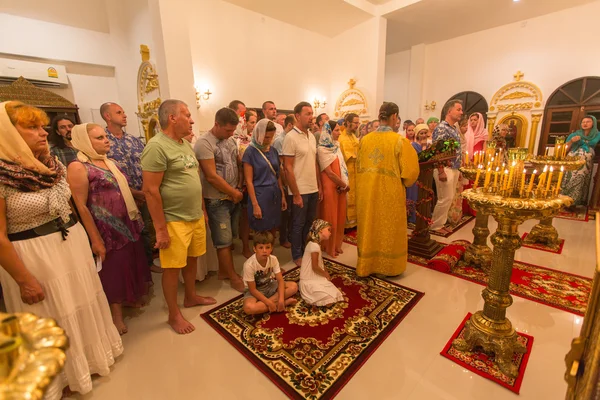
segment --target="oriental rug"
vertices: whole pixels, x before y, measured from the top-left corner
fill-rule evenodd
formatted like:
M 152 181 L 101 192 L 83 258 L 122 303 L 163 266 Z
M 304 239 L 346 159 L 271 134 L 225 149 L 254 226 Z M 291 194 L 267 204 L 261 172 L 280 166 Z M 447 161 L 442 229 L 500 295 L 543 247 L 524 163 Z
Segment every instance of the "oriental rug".
M 467 320 L 471 317 L 471 313 L 469 313 L 455 332 L 440 354 L 454 362 L 476 374 L 492 381 L 518 394 L 520 389 L 529 357 L 530 356 L 533 343 L 533 337 L 518 332 L 518 341 L 526 347 L 527 351 L 525 354 L 515 354 L 513 360 L 514 365 L 518 368 L 518 375 L 515 379 L 510 377 L 501 372 L 498 366 L 495 362 L 494 356 L 478 351 L 468 352 L 470 351 L 462 352 L 452 347 L 453 339 L 462 338 L 464 334 L 464 326 Z
M 529 233 L 524 233 L 522 236 L 522 247 L 526 247 L 529 248 L 548 252 L 556 254 L 561 254 L 564 246 L 564 239 L 559 239 L 559 243 L 557 247 L 555 249 L 554 247 L 543 244 L 533 243 L 535 244 L 526 244 L 524 241 L 528 234 Z
M 220 334 L 289 397 L 295 399 L 331 399 L 336 395 L 425 294 L 375 277 L 357 278 L 354 268 L 328 260 L 323 260 L 333 282 L 343 293 L 346 300 L 331 307 L 315 307 L 308 305 L 297 294 L 298 304 L 288 307 L 284 313 L 265 314 L 258 316 L 248 316 L 242 311 L 243 300 L 241 295 L 222 305 L 200 316 Z M 300 269 L 295 268 L 284 275 L 286 281 L 298 281 Z
M 592 285 L 592 279 L 523 262 L 514 261 L 510 287 L 510 294 L 520 297 L 581 316 L 585 314 Z M 449 272 L 441 272 L 436 265 L 435 269 L 427 259 L 408 254 L 408 262 L 454 276 L 475 283 L 486 286 L 488 281 L 488 276 L 483 270 L 458 262 L 458 256 L 450 254 L 445 255 L 450 263 Z M 441 250 L 436 257 L 441 257 L 444 250 Z

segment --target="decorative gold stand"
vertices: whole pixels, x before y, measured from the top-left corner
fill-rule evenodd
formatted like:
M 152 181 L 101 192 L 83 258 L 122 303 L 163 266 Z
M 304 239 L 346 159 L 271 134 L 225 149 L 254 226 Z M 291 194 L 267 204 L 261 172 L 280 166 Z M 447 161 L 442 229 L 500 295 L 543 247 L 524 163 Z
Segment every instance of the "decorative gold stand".
M 512 298 L 509 292 L 510 280 L 512 272 L 515 252 L 522 244 L 518 232 L 518 226 L 525 221 L 531 219 L 543 219 L 556 215 L 562 207 L 572 204 L 572 199 L 565 196 L 550 199 L 520 198 L 508 198 L 493 194 L 485 193 L 481 189 L 463 191 L 463 196 L 477 212 L 492 215 L 498 223 L 498 230 L 490 237 L 494 246 L 488 284 L 481 294 L 485 303 L 482 311 L 477 311 L 466 324 L 464 339 L 456 339 L 453 344 L 459 351 L 470 351 L 479 346 L 484 352 L 493 353 L 501 371 L 510 377 L 516 377 L 518 372 L 512 361 L 514 353 L 523 353 L 527 350 L 517 342 L 517 334 L 506 314 L 506 310 L 512 303 Z
M 482 268 L 484 271 L 488 271 L 491 264 L 492 250 L 487 243 L 487 239 L 490 233 L 488 226 L 489 220 L 489 215 L 481 212 L 477 212 L 475 223 L 475 225 L 472 231 L 474 237 L 473 241 L 465 250 L 464 260 L 463 262 L 471 266 Z M 477 169 L 465 167 L 458 168 L 459 170 L 468 180 L 473 181 L 476 179 Z
M 528 245 L 538 244 L 542 244 L 556 251 L 558 251 L 560 247 L 559 235 L 557 230 L 553 225 L 553 217 L 550 218 L 542 219 L 541 218 L 540 223 L 534 226 L 523 242 Z M 574 171 L 579 169 L 584 165 L 585 161 L 584 159 L 573 157 L 569 157 L 559 160 L 554 160 L 547 156 L 539 156 L 529 160 L 529 162 L 533 164 L 539 170 L 545 166 L 552 166 L 556 171 L 562 167 L 563 167 L 564 171 Z
M 21 400 L 41 400 L 48 386 L 58 374 L 62 371 L 66 358 L 65 352 L 68 347 L 68 339 L 62 328 L 58 327 L 54 319 L 40 318 L 32 314 L 6 314 L 0 313 L 0 399 Z

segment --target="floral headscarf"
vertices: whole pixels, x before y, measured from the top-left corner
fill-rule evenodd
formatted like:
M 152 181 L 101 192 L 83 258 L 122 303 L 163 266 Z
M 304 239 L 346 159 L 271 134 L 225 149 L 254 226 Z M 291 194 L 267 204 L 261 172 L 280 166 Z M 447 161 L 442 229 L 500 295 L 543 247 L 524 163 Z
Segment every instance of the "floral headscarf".
M 318 149 L 318 158 L 320 169 L 322 172 L 338 158 L 342 180 L 347 184 L 349 183 L 349 179 L 347 167 L 342 153 L 340 149 L 339 142 L 333 140 L 331 127 L 327 121 L 323 127 L 321 132 Z
M 315 242 L 319 244 L 320 244 L 320 232 L 324 229 L 331 225 L 330 223 L 324 220 L 320 219 L 316 219 L 313 223 L 309 232 L 308 237 L 309 241 Z

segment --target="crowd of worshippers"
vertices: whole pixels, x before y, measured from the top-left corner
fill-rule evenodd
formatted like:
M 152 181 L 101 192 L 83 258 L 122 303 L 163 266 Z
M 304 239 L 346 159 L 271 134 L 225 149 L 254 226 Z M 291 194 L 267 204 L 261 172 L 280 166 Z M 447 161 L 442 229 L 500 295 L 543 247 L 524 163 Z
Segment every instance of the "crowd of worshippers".
M 489 140 L 483 116 L 477 112 L 463 119 L 462 102 L 453 99 L 444 106 L 441 123 L 437 118 L 404 122 L 402 132 L 398 106 L 387 101 L 380 106 L 377 120 L 364 123 L 353 112 L 334 122 L 325 113 L 314 117 L 312 105 L 300 101 L 290 115 L 278 114 L 274 102 L 267 100 L 259 111 L 249 109 L 239 100 L 216 112 L 213 128 L 196 138 L 192 131 L 194 122 L 188 106 L 180 100 L 165 100 L 158 109 L 160 131 L 146 143 L 126 132 L 127 114 L 117 103 L 104 103 L 99 110 L 107 126 L 90 123 L 77 125 L 71 117 L 59 114 L 51 122 L 41 109 L 15 101 L 0 103 L 0 280 L 7 312 L 28 312 L 55 319 L 71 338 L 66 367 L 47 392 L 47 399 L 59 399 L 65 389 L 87 394 L 92 388 L 92 374 L 107 375 L 115 358 L 124 352 L 120 336 L 128 331 L 123 318 L 123 307 L 141 307 L 147 304 L 152 272 L 162 273 L 162 289 L 168 309 L 168 324 L 179 334 L 191 333 L 195 328 L 182 314 L 177 299 L 180 274 L 184 283 L 183 307 L 216 304 L 215 298 L 197 295 L 195 283 L 198 258 L 206 254 L 207 242 L 217 250 L 219 280 L 228 280 L 233 289 L 244 293 L 243 310 L 250 314 L 281 311 L 294 302 L 298 290 L 306 303 L 324 307 L 345 299 L 324 266 L 322 251 L 333 259 L 342 253 L 344 230 L 356 228 L 359 252 L 356 272 L 359 277 L 377 274 L 394 277 L 405 271 L 407 260 L 407 220 L 415 219 L 407 205 L 419 175 L 418 153 L 438 140 L 455 139 L 471 156 Z M 462 211 L 460 195 L 464 183 L 458 171 L 463 151 L 458 151 L 455 161 L 434 171 L 437 198 L 431 229 L 444 230 Z M 590 150 L 599 136 L 594 117 L 585 117 L 581 129 L 568 138 L 572 153 Z M 290 249 L 293 262 L 300 267 L 300 283 L 284 281 L 278 259 L 272 254 L 277 236 L 280 246 Z M 233 239 L 239 236 L 246 259 L 240 276 L 233 265 Z M 507 146 L 508 127 L 499 125 L 493 135 L 497 146 Z M 160 267 L 153 263 L 157 251 Z M 248 243 L 253 230 L 253 247 Z

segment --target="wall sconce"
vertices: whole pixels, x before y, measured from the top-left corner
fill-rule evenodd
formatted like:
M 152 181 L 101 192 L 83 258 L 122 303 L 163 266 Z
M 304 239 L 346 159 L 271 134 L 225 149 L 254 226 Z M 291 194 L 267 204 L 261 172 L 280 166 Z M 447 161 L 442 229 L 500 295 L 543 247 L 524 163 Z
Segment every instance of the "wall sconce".
M 209 89 L 205 89 L 207 90 L 201 94 L 201 88 L 200 90 L 199 86 L 196 85 L 194 86 L 195 90 L 197 108 L 199 109 L 201 105 L 200 106 L 200 101 L 203 100 L 209 100 L 211 94 L 213 94 Z
M 315 98 L 313 102 L 314 107 L 315 109 L 324 108 L 327 104 L 327 103 L 324 97 L 322 100 L 320 100 L 317 98 Z
M 433 100 L 430 104 L 426 101 L 425 107 L 424 105 L 425 110 L 435 110 L 437 103 L 434 101 Z

